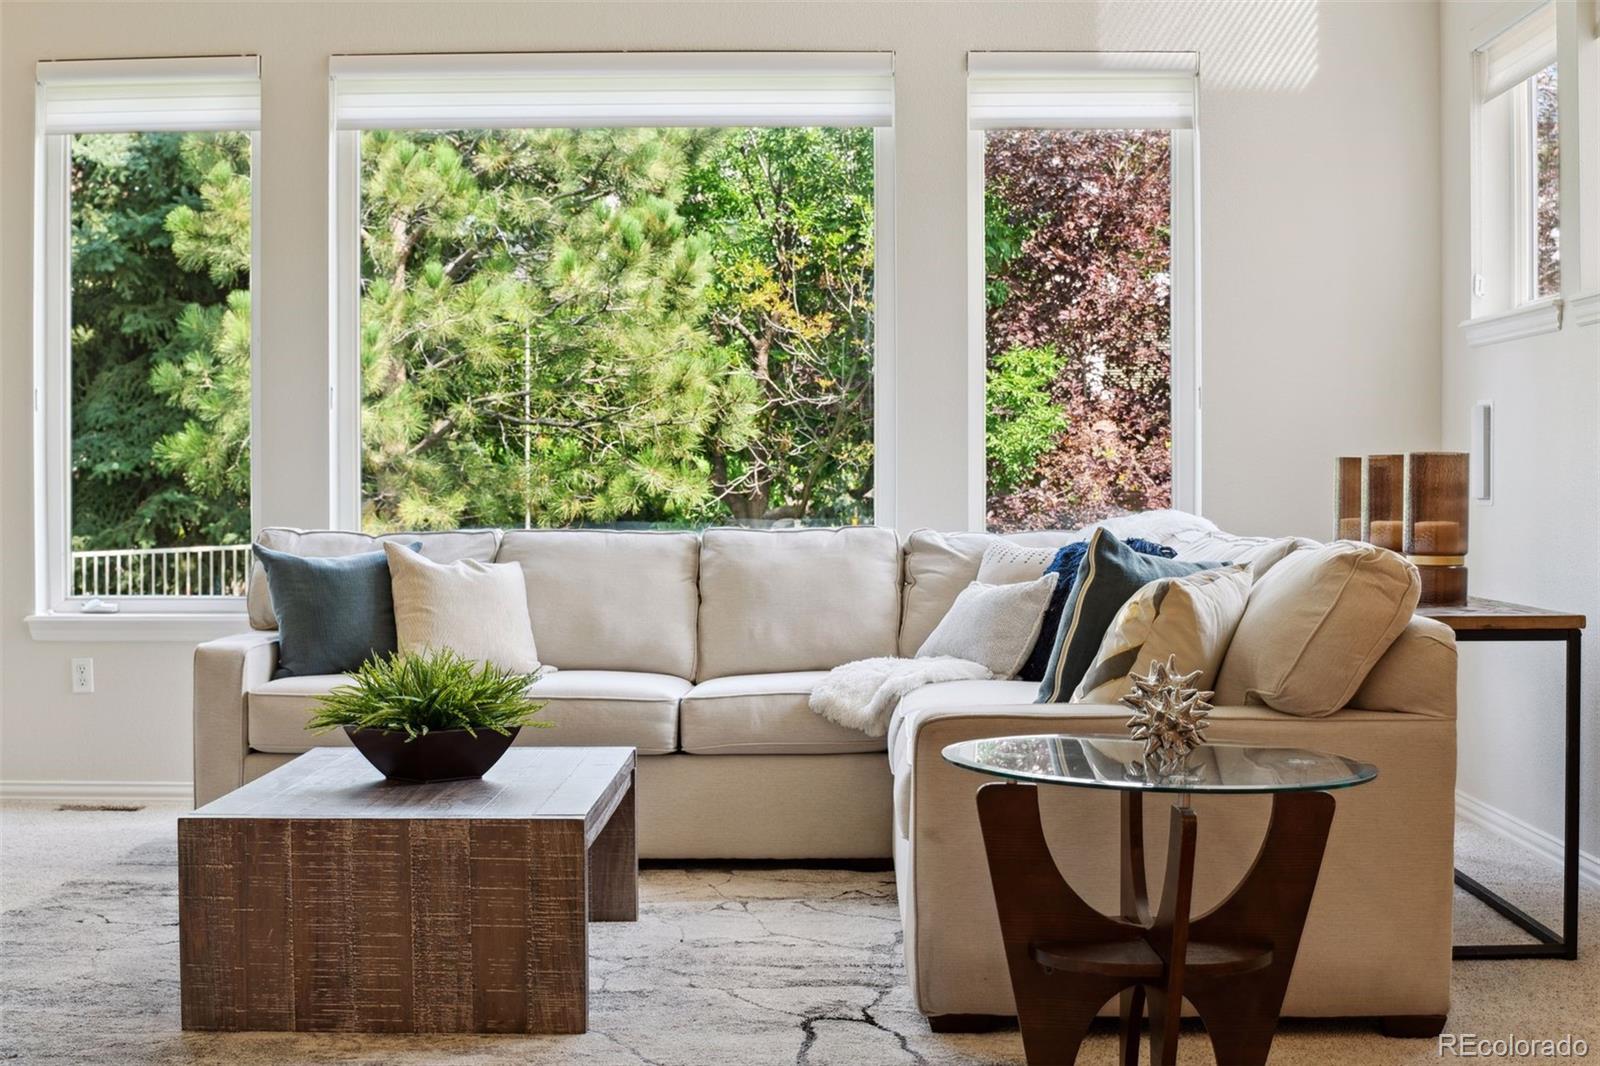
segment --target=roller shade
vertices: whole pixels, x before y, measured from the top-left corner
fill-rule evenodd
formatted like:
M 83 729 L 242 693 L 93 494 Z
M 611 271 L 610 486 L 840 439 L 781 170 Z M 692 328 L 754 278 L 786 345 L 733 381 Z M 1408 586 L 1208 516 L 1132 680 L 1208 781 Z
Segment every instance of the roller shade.
M 259 57 L 223 57 L 38 62 L 35 76 L 43 102 L 42 113 L 44 134 L 123 132 L 256 130 L 260 123 Z
M 670 126 L 890 126 L 893 115 L 892 56 L 888 53 L 568 53 L 554 54 L 340 56 L 330 59 L 336 127 L 343 130 Z
M 1513 25 L 1475 53 L 1480 99 L 1486 101 L 1497 97 L 1557 61 L 1556 9 L 1554 3 L 1547 3 Z
M 968 55 L 968 111 L 970 129 L 1051 128 L 1182 129 L 1193 128 L 1198 59 L 1194 53 L 991 53 L 975 52 Z

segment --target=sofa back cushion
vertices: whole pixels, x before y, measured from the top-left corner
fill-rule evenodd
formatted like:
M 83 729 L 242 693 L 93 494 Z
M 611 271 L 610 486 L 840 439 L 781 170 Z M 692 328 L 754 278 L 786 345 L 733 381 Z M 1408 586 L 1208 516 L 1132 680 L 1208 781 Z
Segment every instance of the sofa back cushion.
M 349 531 L 305 530 L 287 527 L 269 527 L 261 530 L 255 542 L 270 550 L 308 557 L 328 558 L 381 551 L 382 542 L 391 541 L 409 546 L 416 545 L 424 557 L 437 562 L 449 562 L 471 559 L 487 562 L 494 559 L 500 535 L 496 529 L 426 532 L 399 532 L 377 536 Z M 265 574 L 258 560 L 254 565 L 247 596 L 247 611 L 252 628 L 262 630 L 276 630 L 277 622 Z
M 1376 664 L 1411 621 L 1419 597 L 1420 581 L 1416 567 L 1399 554 L 1368 544 L 1341 541 L 1311 550 L 1292 552 L 1256 581 L 1217 678 L 1215 703 L 1220 706 L 1264 705 L 1286 713 L 1310 717 L 1327 716 L 1347 706 Z
M 1167 541 L 1179 560 L 1235 563 L 1249 567 L 1255 580 L 1259 580 L 1275 565 L 1293 552 L 1321 547 L 1319 542 L 1299 537 L 1273 538 L 1235 535 L 1217 530 L 1190 530 Z
M 698 538 L 694 533 L 560 529 L 506 531 L 496 561 L 517 563 L 523 568 L 534 635 L 542 662 L 564 670 L 616 670 L 663 674 L 688 679 L 694 677 L 696 657 Z
M 900 602 L 900 550 L 894 531 L 875 527 L 846 527 L 834 529 L 761 530 L 714 528 L 702 533 L 700 555 L 699 658 L 696 681 L 738 674 L 827 669 L 854 660 L 895 654 Z

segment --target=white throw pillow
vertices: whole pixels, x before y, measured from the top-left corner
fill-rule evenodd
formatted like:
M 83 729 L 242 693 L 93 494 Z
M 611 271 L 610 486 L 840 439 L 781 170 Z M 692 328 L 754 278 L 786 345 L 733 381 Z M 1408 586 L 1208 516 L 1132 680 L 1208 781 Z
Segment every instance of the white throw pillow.
M 984 551 L 976 578 L 978 582 L 989 585 L 1004 585 L 1036 580 L 1042 576 L 1058 551 L 1054 548 L 1029 547 L 1003 541 L 990 546 Z
M 917 652 L 917 658 L 947 656 L 979 662 L 1000 678 L 1013 677 L 1025 662 L 1037 639 L 1043 616 L 1057 582 L 1057 574 L 1049 573 L 1029 582 L 1001 585 L 974 582 L 961 592 L 947 614 Z
M 401 545 L 385 542 L 394 602 L 397 641 L 400 652 L 450 649 L 468 659 L 486 662 L 504 670 L 530 674 L 540 669 L 527 603 L 527 591 L 521 567 L 514 563 L 485 563 L 474 559 L 444 564 L 434 562 Z
M 1420 581 L 1416 567 L 1398 554 L 1369 544 L 1341 542 L 1291 553 L 1256 582 L 1216 682 L 1218 705 L 1264 705 L 1286 713 L 1307 716 L 1329 716 L 1347 705 L 1380 658 L 1410 622 L 1419 598 Z
M 1202 672 L 1194 686 L 1202 690 L 1211 689 L 1234 632 L 1246 610 L 1251 584 L 1251 573 L 1246 567 L 1229 565 L 1178 577 L 1156 579 L 1142 587 L 1121 609 L 1104 636 L 1095 660 L 1072 696 L 1074 703 L 1114 704 L 1133 689 L 1129 674 L 1146 674 L 1153 660 L 1164 662 L 1174 655 L 1179 673 Z

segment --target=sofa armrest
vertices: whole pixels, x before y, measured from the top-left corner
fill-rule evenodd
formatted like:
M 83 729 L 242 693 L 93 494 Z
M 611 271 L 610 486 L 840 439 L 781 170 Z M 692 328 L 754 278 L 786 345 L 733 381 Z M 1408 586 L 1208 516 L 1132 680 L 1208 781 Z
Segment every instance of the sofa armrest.
M 1320 718 L 1299 717 L 1256 706 L 1221 706 L 1211 713 L 1210 741 L 1311 748 L 1372 762 L 1380 770 L 1375 782 L 1337 793 L 1338 809 L 1284 1015 L 1337 1017 L 1383 1014 L 1445 1014 L 1449 1006 L 1456 723 L 1452 718 L 1351 708 Z M 1125 736 L 1126 708 L 1095 704 L 958 705 L 914 706 L 898 716 L 890 753 L 894 777 L 896 869 L 908 976 L 915 1003 L 925 1014 L 1014 1014 L 975 801 L 977 790 L 996 779 L 953 766 L 940 756 L 946 744 L 989 736 L 1060 732 Z M 1077 893 L 1109 914 L 1118 906 L 1118 802 L 1112 793 L 1087 789 L 1039 788 L 1041 817 L 1053 857 Z M 1247 870 L 1257 852 L 1270 807 L 1267 797 L 1195 797 L 1206 833 L 1198 858 L 1194 907 L 1198 914 L 1216 904 Z M 1166 848 L 1164 827 L 1146 809 L 1147 855 L 1152 883 L 1160 883 Z
M 248 749 L 247 693 L 254 687 L 271 679 L 278 660 L 278 631 L 251 631 L 200 644 L 195 650 L 193 708 L 194 798 L 197 808 L 243 785 L 244 759 Z
M 1350 702 L 1349 707 L 1375 711 L 1385 711 L 1452 719 L 1456 717 L 1457 687 L 1457 650 L 1454 634 L 1450 627 L 1432 618 L 1415 615 L 1369 673 Z

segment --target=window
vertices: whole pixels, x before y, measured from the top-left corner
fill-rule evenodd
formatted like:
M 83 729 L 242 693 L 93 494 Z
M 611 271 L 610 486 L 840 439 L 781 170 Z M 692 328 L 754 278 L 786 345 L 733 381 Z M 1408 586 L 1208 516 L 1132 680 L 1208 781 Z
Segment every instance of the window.
M 1474 54 L 1475 72 L 1473 188 L 1474 211 L 1472 316 L 1493 315 L 1561 294 L 1558 84 L 1555 4 L 1545 4 L 1490 40 Z
M 887 213 L 881 203 L 893 93 L 887 56 L 653 55 L 341 57 L 334 64 L 339 182 L 342 412 L 356 428 L 342 440 L 343 522 L 369 530 L 470 526 L 844 524 L 889 519 L 878 433 L 887 344 L 883 324 Z
M 76 610 L 97 599 L 106 610 L 128 599 L 141 611 L 237 610 L 247 581 L 251 517 L 253 169 L 260 89 L 255 58 L 42 62 L 37 69 L 39 96 L 38 411 L 44 466 L 38 489 L 42 564 L 40 610 Z
M 1198 400 L 1195 345 L 1194 57 L 1190 54 L 974 53 L 969 58 L 969 120 L 972 142 L 973 213 L 983 227 L 972 235 L 974 361 L 983 367 L 982 441 L 973 444 L 984 463 L 973 523 L 997 531 L 1075 526 L 1127 511 L 1173 506 L 1197 508 Z

